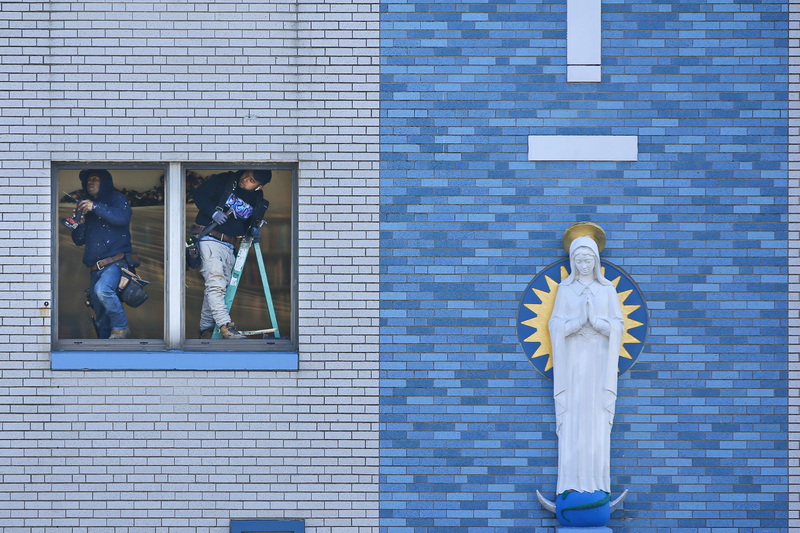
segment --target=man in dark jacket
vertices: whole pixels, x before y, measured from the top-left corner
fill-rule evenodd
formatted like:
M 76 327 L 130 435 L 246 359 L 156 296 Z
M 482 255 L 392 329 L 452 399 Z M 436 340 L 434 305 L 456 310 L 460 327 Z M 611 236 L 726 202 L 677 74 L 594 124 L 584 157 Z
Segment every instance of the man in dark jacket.
M 199 212 L 196 217 L 192 232 L 199 233 L 206 226 L 216 223 L 215 228 L 200 240 L 198 247 L 202 262 L 200 270 L 205 282 L 204 298 L 199 325 L 201 338 L 210 338 L 215 326 L 219 327 L 222 337 L 226 339 L 241 339 L 245 338 L 232 321 L 225 302 L 225 294 L 232 275 L 235 258 L 235 251 L 241 237 L 252 231 L 256 238 L 264 211 L 258 207 L 265 205 L 261 188 L 271 180 L 271 170 L 248 170 L 218 174 L 211 177 L 194 190 L 193 197 Z
M 111 173 L 103 169 L 82 170 L 79 175 L 86 198 L 78 203 L 78 208 L 84 215 L 81 221 L 72 233 L 73 242 L 79 246 L 85 246 L 83 258 L 83 262 L 90 270 L 90 297 L 95 311 L 99 338 L 123 339 L 128 337 L 129 333 L 128 321 L 117 292 L 122 274 L 121 268 L 127 268 L 126 254 L 132 251 L 130 230 L 131 208 L 125 196 L 114 190 Z

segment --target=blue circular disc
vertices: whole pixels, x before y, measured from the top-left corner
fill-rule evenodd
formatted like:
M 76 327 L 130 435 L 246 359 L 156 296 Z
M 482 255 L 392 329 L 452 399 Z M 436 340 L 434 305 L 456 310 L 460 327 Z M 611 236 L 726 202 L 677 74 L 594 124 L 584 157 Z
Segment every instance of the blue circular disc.
M 520 303 L 517 322 L 518 338 L 525 354 L 537 370 L 552 380 L 552 352 L 548 327 L 548 322 L 553 310 L 558 284 L 569 275 L 570 269 L 569 260 L 565 259 L 550 265 L 536 275 L 525 290 Z M 601 264 L 605 277 L 610 280 L 615 287 L 621 304 L 625 327 L 619 361 L 619 375 L 625 372 L 637 361 L 645 342 L 648 323 L 648 314 L 646 304 L 641 292 L 635 282 L 621 268 L 601 259 Z

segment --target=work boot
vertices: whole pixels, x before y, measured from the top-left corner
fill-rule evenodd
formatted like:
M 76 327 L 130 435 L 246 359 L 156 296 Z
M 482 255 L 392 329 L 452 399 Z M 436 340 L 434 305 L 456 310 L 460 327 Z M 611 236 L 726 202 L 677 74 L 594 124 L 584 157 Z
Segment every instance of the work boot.
M 123 329 L 112 329 L 110 334 L 109 339 L 127 339 L 130 333 L 130 329 L 127 327 Z
M 211 339 L 214 329 L 213 325 L 212 327 L 201 329 L 199 332 L 199 338 L 202 339 Z
M 247 337 L 240 332 L 239 332 L 234 323 L 230 322 L 225 325 L 220 326 L 220 332 L 223 338 L 228 339 L 244 339 Z

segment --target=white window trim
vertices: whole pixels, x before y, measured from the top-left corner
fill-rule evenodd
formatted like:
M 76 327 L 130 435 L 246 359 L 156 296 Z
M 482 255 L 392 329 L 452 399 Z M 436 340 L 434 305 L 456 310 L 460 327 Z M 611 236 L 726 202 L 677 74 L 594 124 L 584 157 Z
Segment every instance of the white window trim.
M 165 265 L 184 265 L 186 229 L 185 227 L 184 204 L 186 189 L 183 177 L 184 169 L 182 163 L 170 163 L 167 172 L 167 182 L 171 185 L 175 183 L 179 184 L 177 194 L 171 193 L 165 195 L 165 206 L 166 212 L 165 219 Z M 185 284 L 183 280 L 185 276 L 185 267 L 180 268 L 165 268 L 165 308 L 166 312 L 164 338 L 168 350 L 182 349 L 184 340 L 182 332 L 185 319 Z

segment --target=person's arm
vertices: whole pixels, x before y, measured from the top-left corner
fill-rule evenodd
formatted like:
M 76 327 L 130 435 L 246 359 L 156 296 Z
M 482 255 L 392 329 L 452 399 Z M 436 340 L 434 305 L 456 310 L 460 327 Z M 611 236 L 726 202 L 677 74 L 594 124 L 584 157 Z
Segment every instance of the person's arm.
M 586 320 L 586 306 L 585 301 L 575 294 L 569 286 L 559 286 L 549 324 L 551 335 L 556 327 L 562 336 L 565 338 L 581 329 L 584 322 L 581 320 Z M 581 300 L 574 306 L 570 306 L 567 300 L 570 298 L 578 298 Z M 570 315 L 570 307 L 578 309 L 578 316 Z
M 589 310 L 589 321 L 593 329 L 594 329 L 603 335 L 608 336 L 610 331 L 610 327 L 609 323 L 607 319 L 598 315 L 596 310 L 594 304 L 591 299 L 588 300 Z
M 130 222 L 132 214 L 132 210 L 126 198 L 121 193 L 116 193 L 109 196 L 109 203 L 94 202 L 92 212 L 97 216 L 114 226 L 127 226 Z
M 195 204 L 200 212 L 211 218 L 216 211 L 222 195 L 226 186 L 230 186 L 229 180 L 220 176 L 216 176 L 205 181 L 192 191 Z
M 254 242 L 260 242 L 260 230 L 264 217 L 269 206 L 269 201 L 263 198 L 263 193 L 258 190 L 260 196 L 254 207 L 253 213 L 252 214 L 248 221 L 248 228 L 246 234 L 254 239 Z

